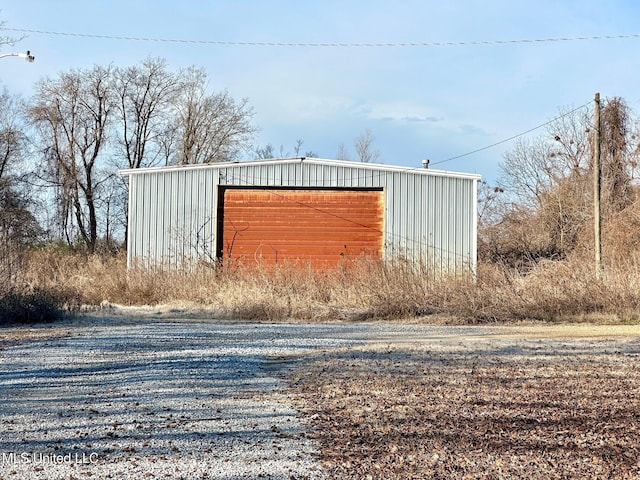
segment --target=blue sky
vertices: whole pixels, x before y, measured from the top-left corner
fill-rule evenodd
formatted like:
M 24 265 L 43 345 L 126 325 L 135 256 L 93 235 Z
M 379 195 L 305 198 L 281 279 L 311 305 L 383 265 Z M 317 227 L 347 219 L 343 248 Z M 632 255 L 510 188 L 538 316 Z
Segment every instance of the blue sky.
M 24 38 L 14 46 L 5 46 L 1 53 L 30 50 L 37 56 L 33 65 L 16 58 L 1 59 L 0 80 L 11 91 L 29 97 L 37 80 L 75 68 L 89 68 L 96 64 L 133 65 L 150 56 L 165 58 L 171 70 L 194 65 L 207 69 L 213 91 L 227 90 L 237 99 L 246 97 L 255 111 L 254 123 L 261 129 L 256 143 L 291 152 L 297 138 L 304 140 L 303 150 L 312 150 L 325 158 L 335 158 L 341 143 L 354 155 L 353 140 L 367 128 L 372 132 L 383 163 L 418 167 L 425 157 L 435 163 L 499 142 L 550 120 L 563 108 L 589 103 L 597 90 L 605 97 L 622 96 L 635 111 L 640 104 L 640 38 L 453 46 L 391 47 L 342 47 L 218 45 L 211 43 L 133 41 L 5 31 L 4 35 Z M 170 0 L 85 1 L 17 0 L 1 2 L 0 19 L 10 28 L 79 34 L 175 39 L 212 42 L 355 43 L 473 42 L 640 34 L 640 1 L 476 0 L 442 1 L 322 0 L 296 1 L 274 0 Z M 509 142 L 441 164 L 433 168 L 479 173 L 492 182 L 497 178 L 497 164 L 513 143 Z

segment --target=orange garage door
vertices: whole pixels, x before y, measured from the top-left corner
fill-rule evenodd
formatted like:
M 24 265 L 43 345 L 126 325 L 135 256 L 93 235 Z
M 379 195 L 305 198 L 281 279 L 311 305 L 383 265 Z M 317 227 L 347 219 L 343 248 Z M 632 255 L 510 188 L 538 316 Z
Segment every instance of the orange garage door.
M 220 257 L 262 262 L 269 264 L 300 261 L 309 262 L 317 266 L 337 263 L 342 257 L 366 254 L 381 257 L 383 247 L 383 191 L 377 190 L 248 188 L 227 188 L 221 192 L 219 214 L 221 221 L 218 232 L 218 253 Z

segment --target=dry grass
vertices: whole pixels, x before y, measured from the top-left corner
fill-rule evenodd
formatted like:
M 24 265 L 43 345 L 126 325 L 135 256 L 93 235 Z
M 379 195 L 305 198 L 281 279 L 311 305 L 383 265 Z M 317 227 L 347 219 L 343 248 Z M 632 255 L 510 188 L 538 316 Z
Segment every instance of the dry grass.
M 593 353 L 590 347 L 577 350 L 565 347 L 554 353 L 540 345 L 528 351 L 511 346 L 490 351 L 443 349 L 434 348 L 432 339 L 423 348 L 371 347 L 326 354 L 310 363 L 303 363 L 292 379 L 292 391 L 298 400 L 297 408 L 310 420 L 312 436 L 320 445 L 319 457 L 331 478 L 350 479 L 376 478 L 395 479 L 424 478 L 478 479 L 517 478 L 541 479 L 562 478 L 640 478 L 640 456 L 640 364 L 636 355 Z
M 60 291 L 78 303 L 96 305 L 107 303 L 126 305 L 190 305 L 241 319 L 281 320 L 286 319 L 319 320 L 352 320 L 409 318 L 428 315 L 430 320 L 473 323 L 511 321 L 515 320 L 633 322 L 640 318 L 640 265 L 632 261 L 607 268 L 598 281 L 589 262 L 577 259 L 542 263 L 526 274 L 494 264 L 481 264 L 475 279 L 470 276 L 436 276 L 427 269 L 402 260 L 385 263 L 366 258 L 343 264 L 331 270 L 316 271 L 297 265 L 285 265 L 274 268 L 233 265 L 222 268 L 204 264 L 188 272 L 139 268 L 127 270 L 125 256 L 89 255 L 43 249 L 32 252 L 24 280 L 30 287 Z

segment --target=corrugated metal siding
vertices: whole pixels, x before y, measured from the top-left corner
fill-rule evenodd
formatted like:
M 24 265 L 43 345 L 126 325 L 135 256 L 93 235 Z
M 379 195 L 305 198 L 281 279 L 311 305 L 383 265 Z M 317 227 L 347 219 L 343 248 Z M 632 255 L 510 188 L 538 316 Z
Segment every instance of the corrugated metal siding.
M 143 259 L 146 264 L 162 263 L 179 265 L 196 257 L 211 260 L 215 255 L 215 242 L 217 219 L 217 185 L 248 187 L 257 186 L 346 187 L 382 188 L 384 192 L 384 253 L 385 257 L 402 256 L 421 261 L 445 271 L 475 268 L 477 224 L 476 212 L 478 176 L 426 170 L 308 159 L 303 160 L 288 160 L 233 163 L 191 167 L 140 170 L 122 172 L 130 177 L 129 234 L 129 255 L 131 259 Z

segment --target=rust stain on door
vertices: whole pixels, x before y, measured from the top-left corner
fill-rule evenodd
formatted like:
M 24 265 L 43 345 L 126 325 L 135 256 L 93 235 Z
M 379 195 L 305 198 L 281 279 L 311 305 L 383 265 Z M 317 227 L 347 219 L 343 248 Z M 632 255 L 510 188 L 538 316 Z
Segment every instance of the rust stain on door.
M 364 254 L 381 257 L 383 249 L 384 208 L 383 193 L 380 189 L 313 189 L 231 188 L 227 187 L 222 196 L 222 238 L 218 250 L 220 257 L 270 264 L 289 262 L 309 262 L 315 266 L 335 264 L 346 256 L 352 257 Z

